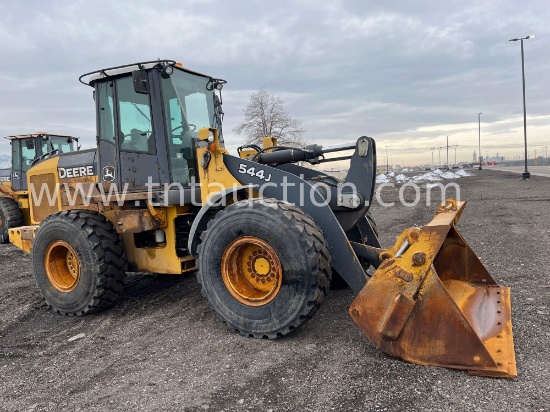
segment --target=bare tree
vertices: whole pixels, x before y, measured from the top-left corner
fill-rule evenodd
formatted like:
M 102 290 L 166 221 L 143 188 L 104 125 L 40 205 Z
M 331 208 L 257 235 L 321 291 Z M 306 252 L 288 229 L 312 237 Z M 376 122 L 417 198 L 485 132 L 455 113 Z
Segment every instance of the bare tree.
M 243 122 L 234 128 L 234 132 L 240 135 L 245 134 L 245 144 L 256 144 L 261 146 L 263 137 L 276 137 L 280 145 L 299 147 L 303 147 L 306 143 L 302 136 L 306 132 L 302 127 L 302 121 L 291 117 L 289 113 L 285 110 L 282 99 L 269 93 L 264 87 L 255 92 L 251 95 L 247 107 L 243 110 L 245 117 Z

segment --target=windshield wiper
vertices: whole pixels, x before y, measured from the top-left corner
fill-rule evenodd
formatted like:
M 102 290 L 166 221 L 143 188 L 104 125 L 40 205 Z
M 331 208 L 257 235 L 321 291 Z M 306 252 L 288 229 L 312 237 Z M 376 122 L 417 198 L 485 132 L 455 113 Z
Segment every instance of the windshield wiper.
M 138 104 L 136 104 L 132 102 L 132 104 L 138 111 L 147 121 L 151 122 L 151 121 L 147 116 L 137 105 Z

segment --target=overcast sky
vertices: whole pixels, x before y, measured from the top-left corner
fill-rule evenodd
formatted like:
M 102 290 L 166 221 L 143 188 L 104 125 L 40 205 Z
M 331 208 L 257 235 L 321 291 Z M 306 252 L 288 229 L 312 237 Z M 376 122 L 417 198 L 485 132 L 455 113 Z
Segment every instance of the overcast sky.
M 95 116 L 91 90 L 77 82 L 80 74 L 109 66 L 161 58 L 175 59 L 191 69 L 228 80 L 224 89 L 225 135 L 230 151 L 238 146 L 242 138 L 232 133 L 252 92 L 262 87 L 282 98 L 290 114 L 304 121 L 308 142 L 326 144 L 352 141 L 363 134 L 376 138 L 379 152 L 387 145 L 392 163 L 414 164 L 431 162 L 431 147 L 443 145 L 448 134 L 450 143 L 458 143 L 457 160 L 471 160 L 478 138 L 477 112 L 481 112 L 482 154 L 516 157 L 523 153 L 523 122 L 520 43 L 507 40 L 535 33 L 535 39 L 525 41 L 529 156 L 550 145 L 550 24 L 550 4 L 549 0 L 511 1 L 506 0 L 386 1 L 298 1 L 209 0 L 103 1 L 2 0 L 0 4 L 0 136 L 40 131 L 80 136 L 85 148 L 95 145 Z M 8 142 L 0 138 L 0 153 L 9 153 Z

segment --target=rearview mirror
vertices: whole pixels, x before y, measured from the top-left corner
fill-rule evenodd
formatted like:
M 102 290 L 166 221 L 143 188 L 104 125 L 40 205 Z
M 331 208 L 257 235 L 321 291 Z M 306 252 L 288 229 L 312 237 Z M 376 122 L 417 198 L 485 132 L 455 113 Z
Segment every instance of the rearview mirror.
M 147 94 L 149 93 L 148 86 L 147 77 L 147 73 L 141 70 L 137 70 L 132 72 L 133 83 L 135 92 L 141 94 Z
M 35 148 L 34 141 L 31 139 L 25 141 L 26 148 L 29 150 L 33 150 Z

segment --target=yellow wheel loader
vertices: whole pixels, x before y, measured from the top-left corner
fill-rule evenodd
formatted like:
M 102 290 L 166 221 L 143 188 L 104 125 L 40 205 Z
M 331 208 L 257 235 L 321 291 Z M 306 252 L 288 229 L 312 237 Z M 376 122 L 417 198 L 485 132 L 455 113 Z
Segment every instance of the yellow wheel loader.
M 500 377 L 516 376 L 509 289 L 495 282 L 455 227 L 465 203 L 448 199 L 425 227 L 405 230 L 390 249 L 381 248 L 374 224 L 368 213 L 375 185 L 376 147 L 373 139 L 364 135 L 351 144 L 297 148 L 279 146 L 274 138 L 265 138 L 263 146 L 240 147 L 235 157 L 223 147 L 221 90 L 226 81 L 192 71 L 169 59 L 114 67 L 85 74 L 79 80 L 93 88 L 97 117 L 97 149 L 58 153 L 39 158 L 26 172 L 27 197 L 21 202 L 21 192 L 2 191 L 2 231 L 8 230 L 11 242 L 31 255 L 35 281 L 49 306 L 63 315 L 85 315 L 113 305 L 121 292 L 126 271 L 175 274 L 197 271 L 205 298 L 221 320 L 244 336 L 270 339 L 285 336 L 311 319 L 327 296 L 333 275 L 342 278 L 356 295 L 349 314 L 374 345 L 390 355 L 412 362 L 467 370 L 471 374 Z M 343 182 L 316 170 L 299 166 L 298 162 L 317 164 L 334 160 L 350 159 L 350 169 Z
M 0 169 L 0 243 L 7 243 L 9 239 L 8 229 L 31 225 L 28 184 L 26 175 L 28 170 L 37 163 L 48 158 L 61 154 L 74 152 L 78 146 L 78 138 L 70 136 L 53 135 L 45 132 L 36 132 L 38 133 L 5 137 L 10 141 L 11 149 L 11 167 Z

